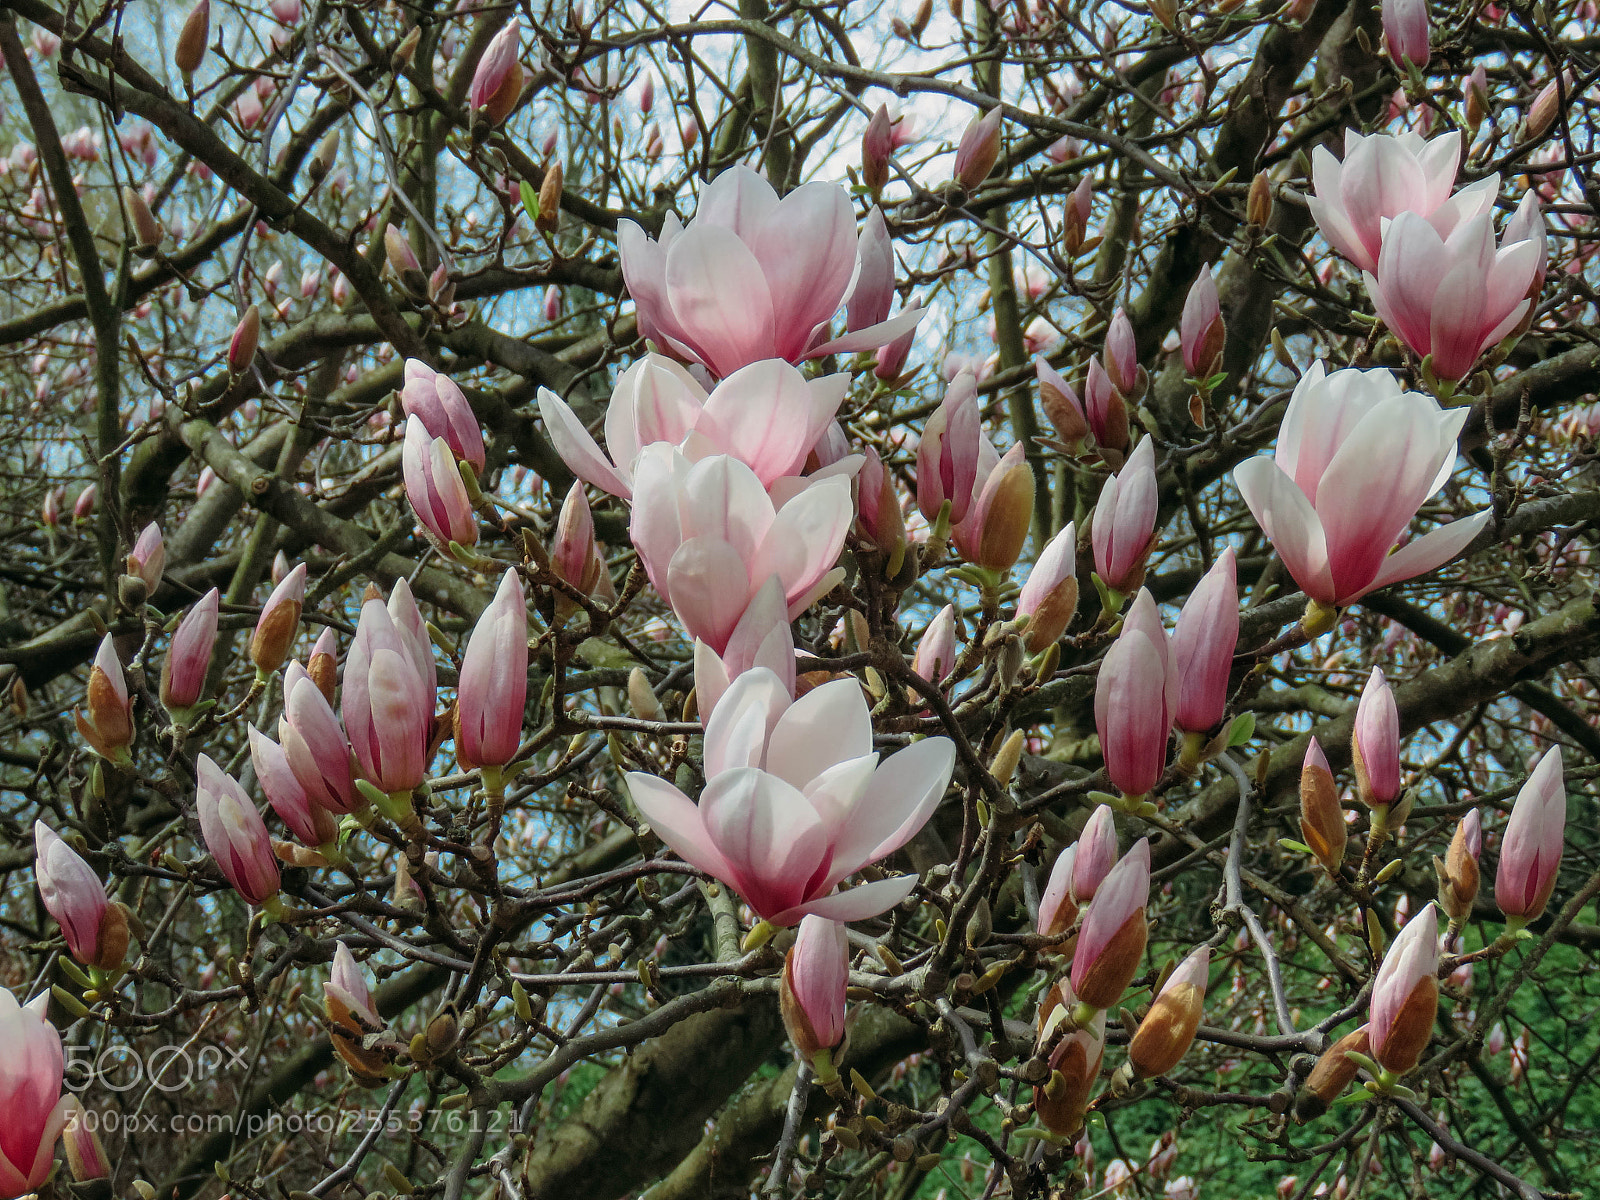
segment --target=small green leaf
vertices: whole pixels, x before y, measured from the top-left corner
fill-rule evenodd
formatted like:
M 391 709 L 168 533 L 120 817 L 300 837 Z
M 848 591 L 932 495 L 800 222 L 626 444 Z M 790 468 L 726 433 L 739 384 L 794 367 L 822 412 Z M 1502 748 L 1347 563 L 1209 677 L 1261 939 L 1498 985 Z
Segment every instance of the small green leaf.
M 1309 854 L 1314 854 L 1314 851 L 1308 846 L 1303 843 L 1293 839 L 1284 838 L 1279 840 L 1280 847 L 1298 853 Z
M 1226 745 L 1230 749 L 1244 745 L 1252 738 L 1255 728 L 1255 716 L 1253 712 L 1244 712 L 1235 717 L 1229 728 Z
M 520 193 L 524 208 L 533 222 L 538 222 L 540 210 L 537 190 L 525 179 L 520 182 Z

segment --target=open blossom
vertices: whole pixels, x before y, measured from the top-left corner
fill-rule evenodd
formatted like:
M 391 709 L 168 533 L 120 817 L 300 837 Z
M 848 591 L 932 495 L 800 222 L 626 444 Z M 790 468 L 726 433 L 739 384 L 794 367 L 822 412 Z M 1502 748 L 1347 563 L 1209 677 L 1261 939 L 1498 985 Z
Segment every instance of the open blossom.
M 0 1136 L 0 1196 L 10 1200 L 41 1188 L 54 1164 L 54 1148 L 72 1108 L 67 1097 L 62 1096 L 64 1057 L 59 1033 L 44 1015 L 50 992 L 46 991 L 28 1005 L 21 1005 L 7 988 L 0 988 L 0 1046 L 5 1047 L 5 1070 L 0 1073 L 0 1110 L 5 1116 L 4 1134 Z
M 456 710 L 456 756 L 463 767 L 486 766 L 503 767 L 512 760 L 520 743 L 528 680 L 528 658 L 526 603 L 520 579 L 515 569 L 505 571 L 493 601 L 478 618 L 462 658 Z
M 1177 709 L 1180 682 L 1159 612 L 1148 590 L 1141 588 L 1128 612 L 1122 631 L 1102 661 L 1096 683 L 1095 720 L 1110 781 L 1129 796 L 1145 795 L 1158 782 L 1165 767 L 1168 737 Z
M 738 165 L 724 171 L 703 189 L 695 217 L 685 226 L 670 212 L 656 241 L 629 219 L 619 222 L 618 241 L 622 272 L 637 309 L 640 334 L 723 377 L 752 362 L 775 357 L 792 363 L 829 354 L 877 349 L 914 327 L 922 312 L 908 308 L 893 318 L 829 341 L 827 327 L 852 288 L 857 262 L 857 231 L 848 192 L 838 185 L 811 181 L 780 199 L 772 185 L 749 167 Z
M 1402 1074 L 1412 1069 L 1429 1041 L 1437 1016 L 1439 956 L 1437 910 L 1431 903 L 1409 921 L 1388 949 L 1373 984 L 1368 1032 L 1372 1057 L 1387 1070 Z
M 606 409 L 606 457 L 568 405 L 548 389 L 539 389 L 540 413 L 553 445 L 575 475 L 609 494 L 631 499 L 637 460 L 647 445 L 669 442 L 693 462 L 715 454 L 727 454 L 745 463 L 768 488 L 779 479 L 799 473 L 813 447 L 825 435 L 848 389 L 849 377 L 842 373 L 808 381 L 796 368 L 776 358 L 753 363 L 730 374 L 708 394 L 686 369 L 661 355 L 649 354 L 622 372 Z
M 1388 224 L 1376 269 L 1365 274 L 1367 288 L 1380 319 L 1415 352 L 1431 359 L 1431 369 L 1438 378 L 1455 382 L 1471 372 L 1481 355 L 1516 329 L 1533 302 L 1530 296 L 1540 269 L 1542 229 L 1538 231 L 1539 245 L 1532 240 L 1506 241 L 1497 249 L 1489 215 L 1483 214 L 1461 222 L 1446 236 L 1441 236 L 1427 219 L 1407 211 Z
M 1451 194 L 1461 156 L 1461 137 L 1454 129 L 1427 141 L 1414 133 L 1364 135 L 1347 128 L 1343 162 L 1321 145 L 1312 152 L 1314 193 L 1306 202 L 1324 238 L 1341 254 L 1363 271 L 1376 271 L 1387 223 L 1409 211 L 1427 221 L 1442 239 L 1463 222 L 1491 211 L 1500 183 L 1496 173 Z
M 1555 885 L 1563 851 L 1566 813 L 1564 766 L 1559 745 L 1554 745 L 1542 755 L 1517 798 L 1502 838 L 1495 887 L 1495 903 L 1519 927 L 1543 914 Z
M 954 745 L 945 737 L 931 737 L 898 751 L 882 762 L 872 748 L 872 722 L 858 682 L 853 678 L 828 682 L 793 701 L 780 677 L 758 666 L 734 679 L 707 720 L 704 744 L 705 785 L 698 806 L 668 781 L 634 772 L 626 776 L 633 800 L 664 841 L 689 863 L 733 887 L 759 916 L 776 925 L 791 925 L 810 913 L 845 922 L 879 914 L 903 900 L 917 882 L 914 875 L 895 876 L 836 893 L 835 886 L 861 867 L 895 852 L 920 830 L 942 798 L 954 766 Z
M 197 810 L 204 841 L 222 873 L 239 894 L 250 904 L 259 906 L 278 892 L 280 881 L 279 869 L 264 822 L 244 789 L 206 754 L 200 754 L 197 763 Z
M 1283 420 L 1274 456 L 1248 459 L 1233 471 L 1238 488 L 1295 580 L 1310 598 L 1326 606 L 1344 606 L 1377 588 L 1431 571 L 1461 552 L 1492 517 L 1488 510 L 1432 531 L 1389 553 L 1421 505 L 1446 482 L 1454 465 L 1457 436 L 1466 418 L 1467 409 L 1442 410 L 1432 396 L 1403 390 L 1392 371 L 1343 370 L 1328 374 L 1320 361 L 1311 366 L 1296 387 Z
M 835 475 L 800 483 L 800 489 L 781 501 L 769 495 L 754 472 L 739 460 L 719 454 L 694 462 L 668 444 L 657 443 L 647 448 L 636 463 L 630 535 L 654 587 L 673 607 L 689 633 L 721 653 L 754 595 L 772 574 L 780 576 L 792 620 L 840 579 L 834 566 L 856 511 L 847 475 Z
M 400 393 L 402 409 L 409 416 L 416 415 L 431 438 L 444 438 L 456 457 L 465 460 L 479 473 L 483 471 L 486 459 L 480 426 L 464 394 L 454 381 L 417 359 L 407 359 L 404 364 L 404 381 Z

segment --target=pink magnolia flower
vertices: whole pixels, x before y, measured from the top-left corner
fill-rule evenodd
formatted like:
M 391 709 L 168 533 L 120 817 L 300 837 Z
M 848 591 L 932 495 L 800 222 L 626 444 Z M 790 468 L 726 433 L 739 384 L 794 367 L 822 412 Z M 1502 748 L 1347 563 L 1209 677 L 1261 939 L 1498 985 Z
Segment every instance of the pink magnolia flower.
M 936 521 L 946 500 L 950 503 L 949 521 L 954 526 L 962 521 L 973 499 L 982 447 L 988 443 L 981 432 L 981 415 L 976 396 L 976 379 L 969 371 L 961 371 L 951 382 L 939 407 L 926 421 L 918 446 L 916 478 L 918 509 L 929 522 Z
M 419 521 L 430 535 L 442 543 L 454 542 L 464 546 L 476 544 L 479 524 L 450 444 L 443 437 L 431 438 L 420 417 L 412 415 L 407 418 L 402 464 L 406 495 Z
M 108 900 L 100 877 L 57 833 L 42 821 L 36 821 L 34 829 L 36 848 L 36 881 L 46 909 L 59 925 L 72 957 L 85 965 L 100 965 L 102 924 L 108 908 Z
M 404 382 L 400 393 L 401 405 L 407 416 L 417 416 L 431 438 L 444 438 L 455 456 L 466 461 L 481 475 L 485 465 L 485 449 L 478 421 L 461 389 L 449 378 L 417 359 L 407 359 L 404 364 Z
M 654 443 L 636 461 L 630 535 L 654 587 L 673 607 L 689 634 L 722 653 L 747 606 L 771 574 L 781 577 L 791 620 L 843 577 L 834 566 L 855 513 L 849 478 L 842 474 L 802 482 L 790 495 L 769 495 L 755 473 L 739 459 L 717 454 L 695 463 L 667 444 Z
M 326 696 L 310 674 L 297 663 L 291 663 L 286 670 L 284 679 L 285 711 L 277 726 L 279 741 L 298 782 L 316 804 L 335 813 L 351 813 L 361 808 L 365 802 L 355 788 L 352 775 L 350 746 Z
M 1372 1057 L 1385 1068 L 1400 1074 L 1410 1070 L 1428 1044 L 1437 1015 L 1438 930 L 1437 909 L 1430 903 L 1406 924 L 1388 950 L 1375 978 L 1369 1009 L 1368 1034 Z
M 189 709 L 200 701 L 211 662 L 217 634 L 220 599 L 218 589 L 212 588 L 187 613 L 174 633 L 162 668 L 159 687 L 162 704 L 171 712 Z
M 606 443 L 611 457 L 602 452 L 568 405 L 548 389 L 539 389 L 540 413 L 555 450 L 579 478 L 612 495 L 631 499 L 637 462 L 645 447 L 664 442 L 680 448 L 692 462 L 717 454 L 732 455 L 753 470 L 765 488 L 802 470 L 809 452 L 826 433 L 848 389 L 849 377 L 841 373 L 809 381 L 789 363 L 774 359 L 753 363 L 730 374 L 708 394 L 686 369 L 666 357 L 652 353 L 632 365 L 620 376 L 606 410 Z
M 267 737 L 252 724 L 247 729 L 252 762 L 257 779 L 271 806 L 292 834 L 304 845 L 314 848 L 333 842 L 338 834 L 338 824 L 331 813 L 309 797 L 295 774 L 281 745 Z
M 1376 271 L 1363 275 L 1376 312 L 1386 325 L 1416 353 L 1429 358 L 1436 377 L 1454 382 L 1469 374 L 1482 354 L 1514 330 L 1533 304 L 1530 295 L 1540 268 L 1540 246 L 1531 240 L 1508 242 L 1497 249 L 1488 213 L 1463 221 L 1443 238 L 1425 218 L 1407 211 L 1387 224 Z
M 780 987 L 782 1015 L 792 1042 L 801 1054 L 810 1057 L 841 1042 L 845 1033 L 849 955 L 846 925 L 820 916 L 808 915 L 801 920 L 796 940 L 786 956 Z
M 1118 473 L 1107 479 L 1093 513 L 1091 534 L 1096 570 L 1107 587 L 1118 592 L 1126 592 L 1141 581 L 1159 507 L 1159 487 L 1155 468 L 1153 441 L 1146 437 L 1136 448 Z
M 1465 408 L 1444 411 L 1431 396 L 1403 391 L 1392 372 L 1343 370 L 1328 374 L 1320 361 L 1312 365 L 1296 387 L 1283 421 L 1274 458 L 1255 457 L 1237 466 L 1233 476 L 1245 500 L 1295 580 L 1310 598 L 1326 606 L 1346 606 L 1374 589 L 1433 570 L 1462 551 L 1492 517 L 1488 510 L 1432 531 L 1389 554 L 1421 504 L 1447 481 L 1455 461 L 1456 438 L 1467 416 Z
M 371 1027 L 380 1028 L 385 1024 L 373 1002 L 365 976 L 345 943 L 341 941 L 336 944 L 335 956 L 329 980 L 323 984 L 325 999 L 330 1012 L 342 1010 L 342 1014 L 357 1014 Z M 338 1024 L 346 1023 L 330 1016 Z
M 468 89 L 467 104 L 472 114 L 484 112 L 490 124 L 498 124 L 509 115 L 521 93 L 523 74 L 519 59 L 521 30 L 519 21 L 514 18 L 495 35 L 479 61 Z
M 1075 612 L 1079 591 L 1076 576 L 1076 524 L 1069 522 L 1046 546 L 1031 570 L 1018 596 L 1016 617 L 1029 617 L 1029 624 L 1024 634 L 1027 651 L 1037 654 L 1060 639 Z
M 694 662 L 695 689 L 700 712 L 709 716 L 732 681 L 754 667 L 764 667 L 777 675 L 791 698 L 796 694 L 795 652 L 782 581 L 773 574 L 760 587 L 735 626 L 721 654 L 702 641 L 696 640 Z
M 166 557 L 161 529 L 154 523 L 150 523 L 142 531 L 127 557 L 126 568 L 129 574 L 138 576 L 145 584 L 148 595 L 153 595 L 160 585 Z
M 512 760 L 520 743 L 528 682 L 528 658 L 526 600 L 517 571 L 506 570 L 492 602 L 477 619 L 462 660 L 458 689 L 456 739 L 457 761 L 465 768 L 484 766 L 503 767 Z
M 1239 610 L 1236 580 L 1235 550 L 1229 545 L 1182 607 L 1171 642 L 1173 665 L 1179 677 L 1179 695 L 1175 724 L 1183 730 L 1201 734 L 1219 725 L 1226 706 L 1229 677 L 1239 629 Z
M 1225 346 L 1226 327 L 1222 318 L 1214 275 L 1209 266 L 1200 271 L 1186 298 L 1181 317 L 1180 336 L 1183 360 L 1187 373 L 1198 379 L 1206 378 L 1217 370 Z
M 1382 21 L 1388 52 L 1395 63 L 1403 72 L 1408 66 L 1425 67 L 1430 59 L 1430 26 L 1427 0 L 1382 0 Z
M 1357 707 L 1352 740 L 1352 758 L 1362 800 L 1370 806 L 1385 805 L 1397 800 L 1401 787 L 1401 770 L 1399 754 L 1400 732 L 1398 710 L 1392 691 L 1381 668 L 1374 666 Z
M 26 1006 L 19 1004 L 10 991 L 0 987 L 0 1044 L 6 1048 L 6 1070 L 0 1073 L 0 1110 L 7 1118 L 0 1139 L 0 1198 L 12 1200 L 40 1188 L 54 1165 L 54 1148 L 70 1112 L 69 1099 L 62 1096 L 64 1058 L 59 1034 L 45 1016 L 49 998 L 48 990 Z
M 1148 839 L 1140 839 L 1101 881 L 1080 928 L 1071 971 L 1072 988 L 1081 1000 L 1096 1009 L 1108 1009 L 1120 998 L 1137 969 L 1147 938 L 1144 910 L 1148 900 L 1150 864 Z
M 413 790 L 425 776 L 428 740 L 433 713 L 426 683 L 413 656 L 384 603 L 374 597 L 364 603 L 345 668 L 342 701 L 344 723 L 355 758 L 365 776 L 381 790 L 392 793 Z
M 637 309 L 641 335 L 685 358 L 702 363 L 720 378 L 761 359 L 780 358 L 792 363 L 822 355 L 877 349 L 913 328 L 922 314 L 909 308 L 889 320 L 828 341 L 826 328 L 851 289 L 857 262 L 857 235 L 848 192 L 837 184 L 806 183 L 780 200 L 772 186 L 752 169 L 741 165 L 726 169 L 704 188 L 695 218 L 685 227 L 669 212 L 658 240 L 651 240 L 634 221 L 619 223 L 618 240 L 623 275 Z
M 1494 895 L 1498 907 L 1518 928 L 1542 915 L 1554 888 L 1563 851 L 1566 804 L 1563 761 L 1559 745 L 1553 745 L 1541 757 L 1519 793 L 1502 838 Z
M 1121 633 L 1101 663 L 1096 685 L 1095 720 L 1110 781 L 1130 797 L 1144 795 L 1157 783 L 1165 766 L 1168 736 L 1177 709 L 1179 681 L 1157 606 L 1147 589 L 1141 588 L 1128 613 Z
M 927 626 L 915 650 L 911 667 L 912 671 L 930 683 L 939 685 L 954 667 L 957 653 L 954 606 L 946 604 Z
M 698 806 L 666 780 L 635 772 L 626 777 L 634 801 L 668 846 L 693 865 L 733 887 L 759 916 L 775 925 L 791 925 L 810 913 L 843 922 L 868 918 L 900 903 L 917 883 L 914 875 L 895 876 L 836 893 L 836 885 L 863 866 L 888 856 L 911 839 L 931 815 L 946 790 L 954 764 L 954 745 L 945 737 L 931 737 L 899 751 L 881 763 L 872 748 L 872 722 L 858 683 L 852 678 L 825 683 L 793 702 L 781 678 L 758 666 L 740 675 L 727 689 L 706 724 L 704 763 L 707 782 Z
M 992 172 L 1000 151 L 1002 114 L 1001 107 L 997 105 L 980 117 L 973 118 L 958 142 L 952 176 L 966 191 L 974 191 Z
M 222 873 L 239 894 L 250 904 L 259 906 L 278 893 L 280 881 L 279 869 L 264 822 L 244 789 L 207 755 L 202 753 L 197 760 L 197 810 L 204 841 Z
M 1341 163 L 1324 146 L 1317 146 L 1312 155 L 1314 193 L 1306 202 L 1321 232 L 1333 248 L 1363 271 L 1376 271 L 1385 235 L 1385 223 L 1409 211 L 1427 221 L 1441 237 L 1447 237 L 1459 224 L 1491 211 L 1499 186 L 1499 175 L 1492 175 L 1451 194 L 1460 160 L 1461 138 L 1454 129 L 1426 142 L 1415 133 L 1363 135 L 1352 129 L 1345 131 L 1345 156 Z
M 1078 905 L 1089 903 L 1118 860 L 1118 848 L 1113 809 L 1107 804 L 1100 804 L 1094 810 L 1074 845 L 1076 849 L 1070 881 L 1071 895 Z

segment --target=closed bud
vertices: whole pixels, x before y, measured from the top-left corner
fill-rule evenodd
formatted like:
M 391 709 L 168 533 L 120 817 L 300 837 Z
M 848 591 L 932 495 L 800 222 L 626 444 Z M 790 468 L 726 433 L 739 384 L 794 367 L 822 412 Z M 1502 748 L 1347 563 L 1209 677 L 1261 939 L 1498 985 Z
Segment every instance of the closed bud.
M 337 158 L 340 143 L 338 129 L 333 129 L 326 134 L 318 144 L 307 166 L 308 173 L 314 181 L 320 181 L 332 168 Z
M 66 1124 L 62 1131 L 62 1144 L 73 1179 L 80 1184 L 109 1178 L 111 1173 L 109 1161 L 97 1134 L 86 1121 L 86 1112 L 78 1098 L 69 1094 L 63 1102 L 67 1112 Z
M 550 164 L 539 187 L 538 196 L 539 213 L 535 224 L 538 229 L 547 233 L 553 233 L 558 227 L 564 181 L 564 172 L 560 160 L 554 160 Z
M 1150 12 L 1159 24 L 1170 32 L 1175 32 L 1176 28 L 1178 8 L 1175 0 L 1150 0 Z
M 1187 957 L 1169 977 L 1129 1044 L 1129 1062 L 1137 1078 L 1148 1078 L 1166 1074 L 1176 1067 L 1192 1043 L 1202 1015 L 1209 963 L 1209 947 L 1202 946 Z
M 262 611 L 249 643 L 249 654 L 252 662 L 261 674 L 270 674 L 278 669 L 287 658 L 298 630 L 302 609 L 307 573 L 306 564 L 300 563 L 272 593 Z
M 1246 214 L 1248 224 L 1255 229 L 1264 229 L 1270 221 L 1273 212 L 1274 202 L 1271 184 L 1266 170 L 1262 170 L 1255 177 L 1249 189 Z
M 520 23 L 514 18 L 494 36 L 478 64 L 468 90 L 467 104 L 474 120 L 482 120 L 492 127 L 507 119 L 520 97 L 523 84 L 523 72 L 519 61 L 520 47 Z
M 1037 1051 L 1050 1050 L 1046 1063 L 1050 1071 L 1048 1081 L 1034 1089 L 1035 1110 L 1042 1124 L 1058 1135 L 1071 1138 L 1081 1129 L 1090 1094 L 1099 1075 L 1105 1046 L 1105 1013 L 1097 1010 L 1086 1025 L 1063 1035 L 1059 1032 L 1063 1018 L 1077 1006 L 1078 1000 L 1067 981 L 1061 980 L 1052 985 L 1040 1009 Z
M 1027 651 L 1036 654 L 1055 644 L 1065 631 L 1075 613 L 1079 590 L 1076 574 L 1076 532 L 1074 523 L 1070 523 L 1045 546 L 1018 595 L 1017 616 L 1030 618 L 1023 636 Z
M 1352 757 L 1361 801 L 1374 809 L 1392 804 L 1400 796 L 1401 780 L 1399 715 L 1393 693 L 1380 667 L 1374 666 L 1357 707 L 1352 739 Z
M 1203 268 L 1189 292 L 1183 309 L 1180 328 L 1182 353 L 1186 370 L 1194 378 L 1204 380 L 1217 371 L 1225 347 L 1226 327 L 1221 315 L 1216 284 L 1210 268 Z
M 325 627 L 315 643 L 306 668 L 308 676 L 330 706 L 334 703 L 336 689 L 338 653 L 336 634 L 331 627 Z
M 666 715 L 646 676 L 641 668 L 636 667 L 630 672 L 627 689 L 630 708 L 636 717 L 641 720 L 659 722 L 666 720 Z
M 1437 913 L 1431 903 L 1409 921 L 1389 947 L 1375 977 L 1369 1008 L 1369 1034 L 1373 1058 L 1385 1069 L 1400 1075 L 1412 1070 L 1429 1041 L 1437 1018 L 1438 992 L 1437 972 L 1439 963 Z
M 1312 737 L 1303 764 L 1300 785 L 1301 816 L 1300 825 L 1303 839 L 1329 874 L 1337 872 L 1343 859 L 1347 842 L 1346 825 L 1332 774 L 1317 739 Z
M 999 156 L 1002 114 L 998 104 L 986 114 L 973 120 L 965 131 L 957 148 L 954 175 L 956 182 L 969 193 L 974 190 L 989 176 Z
M 1482 844 L 1481 819 L 1477 809 L 1471 809 L 1458 823 L 1445 858 L 1435 860 L 1439 883 L 1439 904 L 1454 925 L 1463 922 L 1470 914 L 1479 889 L 1480 880 L 1479 859 Z
M 1147 839 L 1141 839 L 1116 865 L 1098 887 L 1082 925 L 1075 950 L 1071 976 L 1074 991 L 1082 1002 L 1095 1009 L 1109 1009 L 1118 1001 L 1138 969 L 1148 936 L 1145 911 L 1149 888 L 1150 853 Z
M 1370 1047 L 1367 1026 L 1362 1026 L 1341 1038 L 1325 1051 L 1317 1061 L 1295 1099 L 1294 1110 L 1296 1118 L 1302 1122 L 1313 1120 L 1327 1111 L 1355 1079 L 1360 1068 L 1358 1063 L 1349 1057 L 1349 1051 L 1369 1057 Z
M 1033 472 L 1025 460 L 1023 443 L 1016 443 L 1004 456 L 985 482 L 978 498 L 969 510 L 967 518 L 956 530 L 956 543 L 975 564 L 992 571 L 1009 571 L 1016 562 L 1027 539 L 1032 516 L 1035 491 Z
M 219 593 L 214 587 L 186 614 L 172 638 L 160 676 L 160 699 L 170 713 L 177 713 L 192 708 L 201 698 L 212 658 L 218 627 Z
M 428 1022 L 425 1032 L 425 1039 L 428 1052 L 434 1056 L 445 1054 L 455 1047 L 460 1038 L 459 1023 L 452 1005 L 446 1004 Z
M 112 635 L 108 633 L 102 641 L 90 671 L 85 697 L 85 711 L 74 710 L 77 730 L 101 757 L 114 762 L 127 762 L 134 734 L 131 712 L 132 703 Z
M 1554 78 L 1539 92 L 1528 110 L 1523 133 L 1523 139 L 1535 139 L 1543 137 L 1553 125 L 1560 109 L 1562 93 L 1570 98 L 1575 81 L 1572 73 L 1569 69 L 1558 79 Z
M 910 29 L 915 38 L 920 38 L 927 28 L 931 19 L 932 11 L 932 0 L 921 0 L 910 22 Z
M 1465 88 L 1465 125 L 1474 137 L 1489 112 L 1489 103 L 1485 65 L 1480 62 L 1474 68 L 1467 81 Z
M 997 751 L 989 767 L 990 772 L 1001 787 L 1007 787 L 1021 760 L 1025 739 L 1024 730 L 1015 730 L 1010 734 Z
M 889 177 L 889 164 L 893 149 L 892 126 L 886 105 L 880 105 L 869 122 L 862 139 L 862 183 L 876 195 L 887 184 Z
M 1064 212 L 1061 236 L 1064 253 L 1068 259 L 1075 257 L 1083 248 L 1087 239 L 1087 223 L 1091 213 L 1093 193 L 1091 177 L 1084 175 L 1069 196 Z
M 201 65 L 208 45 L 210 28 L 210 0 L 198 0 L 187 16 L 182 26 L 173 51 L 173 63 L 185 77 L 192 75 Z
M 1041 357 L 1034 360 L 1041 406 L 1061 440 L 1071 448 L 1077 449 L 1090 432 L 1082 403 L 1076 392 L 1055 369 Z
M 975 949 L 987 943 L 992 934 L 992 911 L 987 896 L 981 896 L 966 924 L 965 931 L 967 948 Z
M 390 63 L 391 69 L 397 73 L 402 72 L 410 67 L 415 57 L 420 42 L 421 26 L 413 26 L 397 46 L 391 56 Z
M 164 231 L 140 191 L 130 186 L 124 186 L 122 190 L 123 205 L 129 229 L 132 234 L 134 252 L 143 257 L 150 257 L 162 239 Z
M 426 288 L 426 277 L 416 254 L 403 232 L 392 223 L 385 228 L 384 241 L 386 257 L 389 267 L 396 277 L 412 294 L 422 294 Z
M 230 373 L 235 376 L 244 372 L 253 362 L 258 349 L 261 331 L 261 319 L 257 306 L 252 304 L 245 310 L 232 335 L 227 353 L 227 362 Z
M 780 1011 L 789 1036 L 797 1051 L 808 1059 L 821 1051 L 831 1049 L 843 1041 L 847 999 L 849 948 L 845 925 L 819 916 L 809 915 L 802 919 L 795 942 L 788 951 L 780 981 Z

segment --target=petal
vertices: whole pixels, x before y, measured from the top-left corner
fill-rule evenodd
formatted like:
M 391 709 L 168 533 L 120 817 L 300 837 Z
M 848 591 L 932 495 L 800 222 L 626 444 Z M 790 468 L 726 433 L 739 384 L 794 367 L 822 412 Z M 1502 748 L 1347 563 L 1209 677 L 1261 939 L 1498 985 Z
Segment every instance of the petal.
M 876 349 L 892 342 L 915 329 L 920 320 L 930 310 L 920 307 L 906 309 L 885 321 L 841 336 L 813 347 L 805 352 L 805 358 L 815 358 L 833 354 L 850 353 Z
M 726 376 L 747 363 L 774 356 L 775 324 L 773 301 L 759 259 L 731 229 L 694 223 L 671 244 L 666 257 L 666 280 L 674 314 L 686 342 L 716 375 Z
M 808 914 L 846 923 L 871 918 L 889 910 L 905 900 L 916 887 L 919 877 L 915 875 L 903 875 L 867 883 L 846 891 L 811 900 L 779 914 L 773 921 L 778 924 L 793 924 Z
M 789 706 L 774 726 L 768 749 L 766 769 L 799 789 L 833 764 L 868 755 L 872 750 L 872 730 L 870 714 L 860 688 L 854 677 L 822 684 Z
M 760 544 L 773 522 L 773 508 L 761 481 L 750 467 L 736 458 L 725 455 L 715 455 L 694 464 L 687 473 L 682 488 L 681 516 L 684 537 L 709 536 L 730 543 L 747 564 L 753 562 Z M 756 578 L 764 580 L 771 570 L 750 573 Z
M 753 241 L 764 223 L 779 203 L 775 189 L 760 173 L 746 165 L 738 164 L 723 171 L 702 190 L 693 225 L 725 226 L 746 241 Z
M 781 579 L 791 606 L 820 580 L 837 560 L 854 515 L 849 478 L 834 475 L 811 486 L 786 504 L 778 513 L 757 550 L 750 569 L 752 577 L 762 579 L 776 573 Z
M 877 767 L 863 796 L 835 836 L 830 885 L 864 865 L 885 858 L 906 844 L 929 819 L 944 796 L 954 768 L 955 746 L 948 738 L 934 736 L 895 752 Z
M 685 541 L 672 556 L 667 572 L 667 596 L 676 613 L 691 636 L 705 641 L 720 653 L 724 648 L 750 598 L 750 587 L 744 559 L 732 545 L 715 537 L 694 537 Z
M 806 900 L 806 886 L 828 854 L 828 843 L 823 823 L 803 794 L 779 778 L 754 768 L 738 768 L 719 775 L 706 785 L 699 813 L 707 832 L 732 869 L 735 886 L 760 915 L 769 918 Z
M 726 378 L 710 395 L 697 429 L 711 438 L 721 452 L 730 454 L 749 465 L 764 486 L 801 468 L 820 428 L 814 429 L 811 395 L 806 380 L 792 365 L 779 359 L 766 359 L 742 368 Z M 844 398 L 841 390 L 833 408 Z
M 1334 590 L 1328 560 L 1325 537 L 1317 513 L 1303 494 L 1273 460 L 1259 456 L 1242 462 L 1234 471 L 1234 478 L 1241 494 L 1293 577 L 1307 595 L 1325 604 L 1334 602 Z
M 848 192 L 836 184 L 814 180 L 786 195 L 763 220 L 751 244 L 764 272 L 770 293 L 778 339 L 777 356 L 795 361 L 805 353 L 813 329 L 834 317 L 855 274 L 857 231 Z
M 1460 554 L 1490 522 L 1493 512 L 1486 510 L 1470 517 L 1453 521 L 1409 542 L 1386 558 L 1376 576 L 1364 591 L 1370 591 L 1432 571 Z M 1340 598 L 1339 603 L 1347 603 L 1357 597 Z
M 708 836 L 696 805 L 669 782 L 640 772 L 630 772 L 625 777 L 630 794 L 636 806 L 664 842 L 679 856 L 698 869 L 726 882 L 732 882 L 732 871 L 724 856 Z
M 766 670 L 753 668 L 734 677 L 721 699 L 705 720 L 704 765 L 706 776 L 711 777 L 736 767 L 763 766 L 772 730 L 793 701 L 781 678 Z

